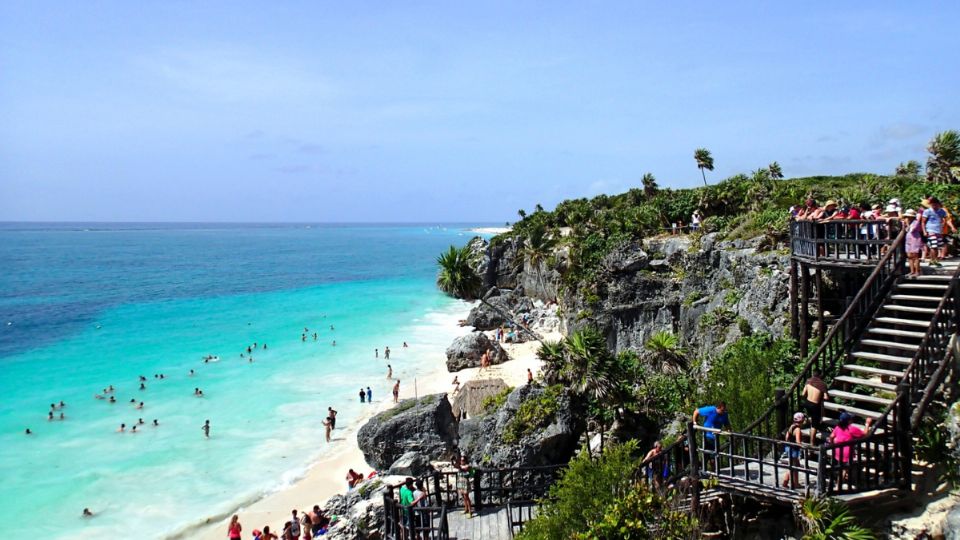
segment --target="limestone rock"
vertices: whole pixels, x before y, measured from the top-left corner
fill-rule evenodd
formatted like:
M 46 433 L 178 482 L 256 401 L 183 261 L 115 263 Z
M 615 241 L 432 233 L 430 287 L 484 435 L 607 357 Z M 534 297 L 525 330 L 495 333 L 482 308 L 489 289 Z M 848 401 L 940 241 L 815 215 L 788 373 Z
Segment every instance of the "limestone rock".
M 391 464 L 388 474 L 393 475 L 418 477 L 427 471 L 429 465 L 429 461 L 422 453 L 410 451 L 405 453 L 399 458 Z
M 482 332 L 473 332 L 455 339 L 446 351 L 447 360 L 446 362 L 448 371 L 453 372 L 467 368 L 479 366 L 481 357 L 487 349 L 491 351 L 490 360 L 492 365 L 502 363 L 510 359 L 507 354 L 497 341 L 492 340 Z
M 568 394 L 562 394 L 557 403 L 557 412 L 546 425 L 533 431 L 512 444 L 504 442 L 503 435 L 522 404 L 526 401 L 543 395 L 546 390 L 540 385 L 525 385 L 512 391 L 503 406 L 495 413 L 485 416 L 475 417 L 460 422 L 460 449 L 471 461 L 485 467 L 522 467 L 566 463 L 578 447 L 578 441 L 585 428 L 574 412 L 573 404 Z
M 407 452 L 416 452 L 428 460 L 439 460 L 451 458 L 456 445 L 457 431 L 450 404 L 445 394 L 434 394 L 415 399 L 402 400 L 398 405 L 371 418 L 359 431 L 357 437 L 359 447 L 367 463 L 378 470 L 386 470 Z

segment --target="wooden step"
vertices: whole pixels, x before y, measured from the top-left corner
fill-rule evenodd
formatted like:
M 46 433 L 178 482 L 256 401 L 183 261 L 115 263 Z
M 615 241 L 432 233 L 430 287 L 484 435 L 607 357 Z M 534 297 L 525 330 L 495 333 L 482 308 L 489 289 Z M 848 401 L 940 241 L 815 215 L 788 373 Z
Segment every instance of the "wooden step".
M 884 328 L 874 328 L 876 327 L 867 329 L 868 333 L 914 338 L 919 339 L 924 339 L 925 333 L 923 332 L 909 331 Z
M 897 289 L 911 289 L 915 290 L 919 289 L 930 290 L 947 290 L 949 285 L 935 282 L 914 282 L 908 281 L 897 285 Z
M 940 281 L 940 282 L 953 280 L 951 275 L 945 274 L 925 274 L 920 276 L 913 278 L 913 280 L 918 281 Z
M 823 405 L 825 410 L 838 411 L 843 410 L 851 414 L 864 418 L 872 418 L 876 420 L 882 416 L 882 412 L 875 411 L 854 407 L 847 405 L 843 405 L 827 401 Z
M 880 347 L 891 349 L 896 349 L 914 352 L 919 350 L 919 345 L 915 344 L 903 343 L 883 340 L 867 339 L 860 340 L 861 345 Z
M 936 313 L 936 308 L 932 308 L 909 306 L 905 306 L 894 304 L 884 304 L 881 309 L 905 312 L 910 313 L 915 313 L 928 314 L 932 315 Z
M 889 296 L 890 299 L 900 301 L 932 302 L 939 302 L 942 298 L 939 296 L 923 296 L 919 295 L 899 294 L 894 294 Z
M 887 376 L 899 378 L 903 378 L 903 372 L 901 371 L 890 370 L 866 366 L 862 366 L 857 364 L 846 364 L 842 367 L 849 371 L 859 372 L 882 376 Z
M 846 384 L 866 386 L 888 391 L 896 391 L 897 389 L 896 385 L 884 383 L 876 379 L 868 379 L 850 376 L 838 376 L 833 379 L 834 382 L 846 383 Z M 831 394 L 835 391 L 831 390 Z
M 930 320 L 922 320 L 906 319 L 894 317 L 877 317 L 873 321 L 881 323 L 905 326 L 912 326 L 916 327 L 929 328 Z
M 860 351 L 857 351 L 850 354 L 851 357 L 863 359 L 905 365 L 909 365 L 912 361 L 912 357 L 907 357 Z
M 887 406 L 893 401 L 890 399 L 844 391 L 831 389 L 829 392 L 830 398 L 840 398 L 883 406 Z

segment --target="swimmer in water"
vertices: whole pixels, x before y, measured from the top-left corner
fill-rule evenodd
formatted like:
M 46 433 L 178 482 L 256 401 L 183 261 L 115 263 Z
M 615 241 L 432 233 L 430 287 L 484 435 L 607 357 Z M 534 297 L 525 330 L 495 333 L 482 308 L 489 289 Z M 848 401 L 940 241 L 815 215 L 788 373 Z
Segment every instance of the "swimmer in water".
M 116 400 L 114 396 L 110 396 L 109 401 L 111 403 L 116 403 Z
M 106 398 L 103 395 L 99 394 L 95 394 L 94 397 L 95 399 L 99 399 L 101 400 Z
M 109 393 L 113 393 L 114 392 L 114 388 L 111 384 L 108 388 Z
M 210 421 L 206 419 L 205 423 L 201 428 L 204 433 L 206 438 L 209 438 L 210 430 Z
M 143 409 L 144 407 L 144 403 L 140 401 L 136 408 L 137 409 Z
M 120 432 L 124 432 L 126 428 L 126 425 L 123 423 L 122 423 L 117 431 Z
M 88 509 L 90 508 L 84 508 L 82 513 L 82 517 L 87 518 L 92 517 L 95 515 Z
M 138 424 L 141 425 L 145 424 L 144 420 L 141 418 L 138 419 Z
M 375 358 L 379 358 L 379 349 L 375 348 Z
M 333 340 L 332 342 L 332 346 L 336 346 L 336 340 Z
M 404 341 L 402 346 L 404 347 L 402 348 L 408 348 L 408 346 L 407 342 Z
M 28 428 L 26 428 L 25 431 L 25 435 L 31 435 L 32 433 L 32 431 Z
M 318 340 L 318 335 L 315 331 L 313 334 L 313 340 L 316 341 Z
M 158 427 L 159 425 L 158 420 L 156 419 L 153 420 L 153 425 L 154 427 Z
M 267 349 L 267 345 L 265 342 L 263 345 L 263 349 L 265 350 Z
M 65 416 L 63 412 L 61 412 L 59 416 L 59 420 L 65 420 Z
M 135 434 L 136 432 L 137 434 L 137 425 L 133 425 L 135 426 L 132 426 L 132 430 L 131 432 Z
M 59 404 L 59 406 L 61 409 L 66 407 L 66 406 L 65 402 L 61 400 Z
M 191 369 L 189 373 L 189 377 L 190 375 L 191 377 L 195 375 L 195 373 L 193 369 Z
M 131 397 L 130 403 L 134 404 L 135 402 L 136 404 L 136 400 L 132 398 Z
M 141 390 L 145 390 L 146 388 L 144 384 L 145 383 L 141 383 L 139 389 Z
M 48 414 L 48 421 L 53 421 L 54 419 L 54 415 L 53 411 L 50 411 Z
M 392 379 L 392 365 L 389 365 L 388 363 L 388 372 L 387 379 Z

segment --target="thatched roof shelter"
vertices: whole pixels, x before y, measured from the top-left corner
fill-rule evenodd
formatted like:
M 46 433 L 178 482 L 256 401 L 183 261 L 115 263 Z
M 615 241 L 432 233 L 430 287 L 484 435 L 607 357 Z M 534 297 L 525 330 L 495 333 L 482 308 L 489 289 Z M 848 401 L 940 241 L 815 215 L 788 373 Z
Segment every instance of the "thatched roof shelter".
M 494 379 L 482 379 L 469 381 L 461 386 L 460 389 L 453 397 L 452 407 L 454 415 L 458 418 L 461 416 L 461 411 L 466 411 L 468 417 L 472 417 L 481 413 L 484 399 L 490 396 L 497 395 L 509 387 L 500 377 Z

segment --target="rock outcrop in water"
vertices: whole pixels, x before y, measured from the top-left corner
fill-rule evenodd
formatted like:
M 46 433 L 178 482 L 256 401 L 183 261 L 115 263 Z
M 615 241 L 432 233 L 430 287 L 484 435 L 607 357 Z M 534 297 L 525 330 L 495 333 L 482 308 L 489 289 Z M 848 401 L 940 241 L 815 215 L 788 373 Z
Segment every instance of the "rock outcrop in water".
M 357 436 L 358 444 L 368 464 L 380 471 L 385 471 L 409 452 L 415 452 L 427 460 L 446 460 L 452 457 L 456 447 L 457 430 L 450 404 L 445 394 L 434 394 L 415 399 L 404 400 L 392 408 L 373 417 L 360 429 Z
M 448 371 L 453 372 L 468 368 L 480 366 L 480 360 L 485 351 L 490 351 L 490 361 L 491 365 L 499 364 L 509 360 L 508 354 L 495 340 L 491 340 L 487 335 L 481 332 L 474 332 L 457 338 L 446 350 L 446 363 Z

